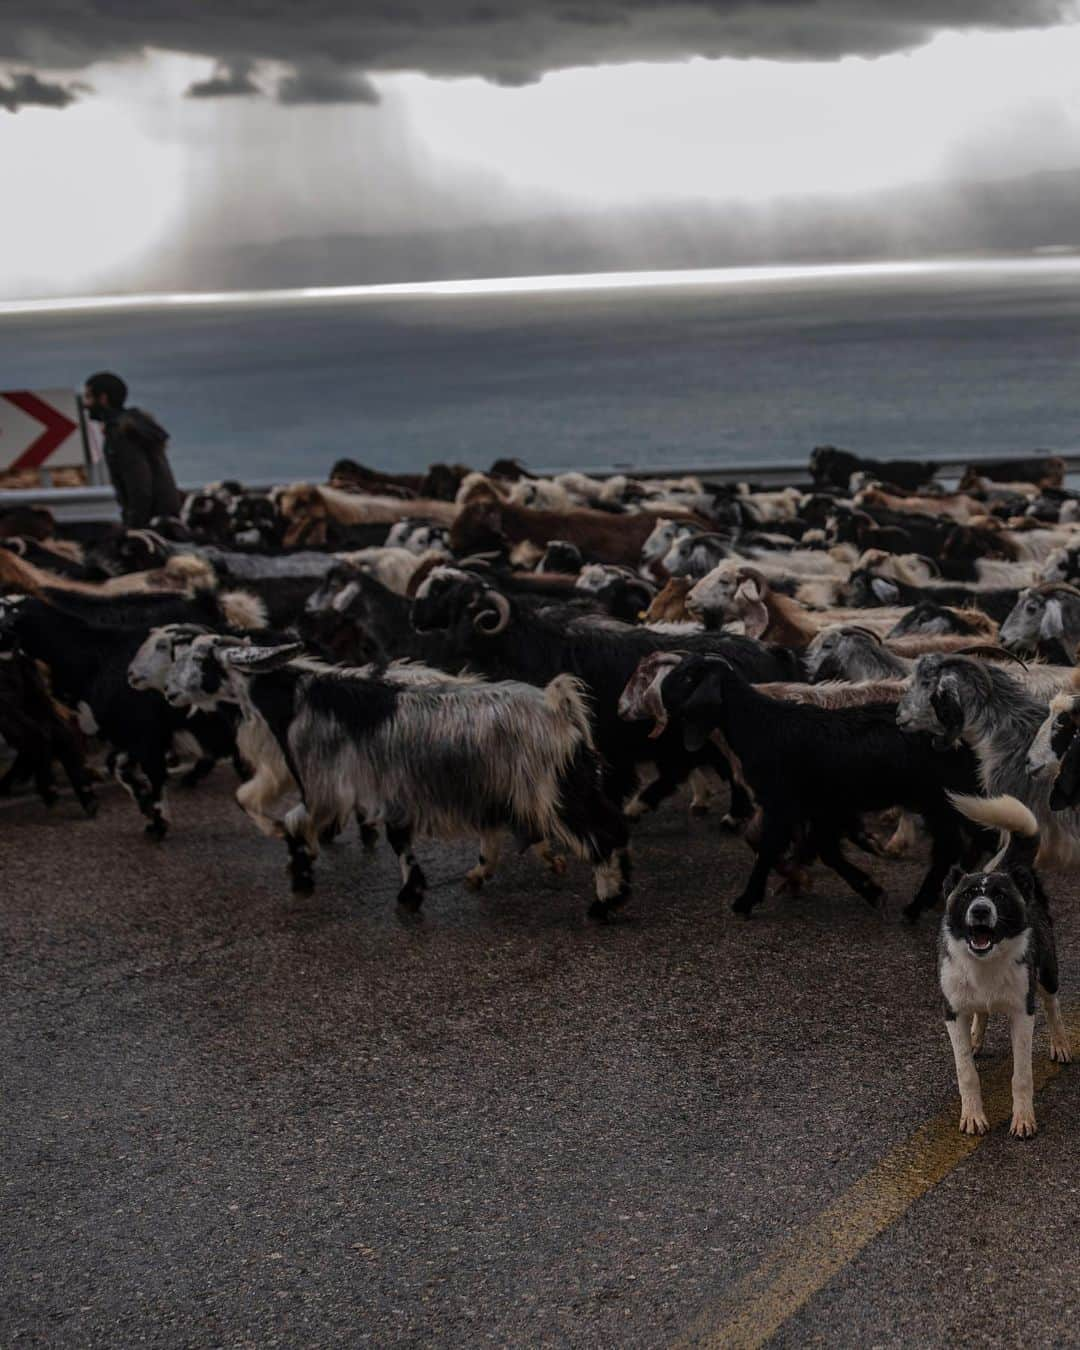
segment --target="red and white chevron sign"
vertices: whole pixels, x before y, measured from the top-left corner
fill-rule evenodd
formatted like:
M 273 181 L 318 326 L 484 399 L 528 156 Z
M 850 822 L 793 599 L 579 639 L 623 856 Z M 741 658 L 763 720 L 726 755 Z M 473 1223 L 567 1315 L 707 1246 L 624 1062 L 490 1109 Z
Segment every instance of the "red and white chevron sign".
M 0 471 L 23 470 L 84 464 L 84 451 L 76 394 L 70 390 L 0 391 Z

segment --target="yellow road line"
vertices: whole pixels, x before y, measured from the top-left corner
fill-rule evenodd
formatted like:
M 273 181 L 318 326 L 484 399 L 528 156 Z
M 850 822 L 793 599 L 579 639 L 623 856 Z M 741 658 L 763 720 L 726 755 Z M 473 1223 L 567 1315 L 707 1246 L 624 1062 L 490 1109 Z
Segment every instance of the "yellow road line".
M 749 1350 L 763 1345 L 794 1314 L 881 1233 L 979 1147 L 983 1139 L 959 1134 L 959 1098 L 947 1110 L 931 1119 L 893 1149 L 839 1197 L 775 1248 L 756 1269 L 736 1282 L 717 1303 L 708 1308 L 674 1344 L 681 1349 Z M 1011 1120 L 1011 1053 L 1003 1061 L 980 1074 L 986 1111 L 992 1128 Z M 1036 1092 L 1055 1078 L 1063 1067 L 1045 1057 L 1044 1048 L 1037 1056 L 1033 1076 Z M 1073 1046 L 1080 1042 L 1080 1014 L 1065 1019 Z

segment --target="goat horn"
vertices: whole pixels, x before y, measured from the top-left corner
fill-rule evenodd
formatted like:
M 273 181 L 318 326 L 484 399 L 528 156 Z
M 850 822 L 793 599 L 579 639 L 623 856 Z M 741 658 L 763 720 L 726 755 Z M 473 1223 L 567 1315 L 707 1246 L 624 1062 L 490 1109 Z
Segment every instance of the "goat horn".
M 1012 652 L 1005 648 L 988 644 L 976 644 L 971 646 L 960 649 L 953 653 L 954 655 L 979 656 L 991 659 L 1003 659 L 1010 660 L 1021 666 L 1025 670 L 1029 669 L 1026 663 Z
M 12 552 L 21 557 L 26 557 L 26 540 L 19 536 L 10 536 L 3 539 L 3 544 Z
M 880 634 L 866 627 L 859 625 L 844 625 L 844 632 L 854 632 L 863 634 L 871 638 L 880 645 L 884 645 Z
M 477 564 L 482 564 L 486 565 L 501 558 L 502 554 L 497 550 L 469 554 L 454 565 L 462 567 Z
M 1028 588 L 1032 593 L 1041 594 L 1052 594 L 1056 592 L 1064 592 L 1070 595 L 1080 597 L 1080 589 L 1066 582 L 1044 582 Z
M 483 609 L 476 613 L 473 620 L 473 628 L 487 636 L 497 635 L 504 631 L 509 623 L 511 615 L 511 608 L 508 599 L 499 592 L 490 590 L 486 593 L 491 603 L 492 609 Z M 485 621 L 493 610 L 496 616 L 495 624 L 491 624 Z

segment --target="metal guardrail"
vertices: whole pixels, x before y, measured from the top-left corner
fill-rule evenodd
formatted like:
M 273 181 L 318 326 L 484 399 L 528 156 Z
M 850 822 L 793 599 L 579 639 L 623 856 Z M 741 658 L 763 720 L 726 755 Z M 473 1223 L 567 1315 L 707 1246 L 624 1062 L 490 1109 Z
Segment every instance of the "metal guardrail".
M 715 483 L 748 481 L 766 487 L 809 486 L 808 462 L 804 461 L 751 465 L 673 465 L 646 469 L 630 464 L 587 468 L 581 471 L 601 479 L 622 473 L 640 478 L 697 476 Z M 95 485 L 75 488 L 41 488 L 0 490 L 0 512 L 23 506 L 48 507 L 60 524 L 102 524 L 120 520 L 112 486 Z M 939 476 L 945 480 L 960 476 L 972 456 L 957 456 L 937 461 Z M 1080 452 L 1062 454 L 1069 475 L 1080 475 Z M 1019 456 L 988 457 L 984 462 L 1006 462 Z M 266 491 L 270 484 L 248 484 L 255 491 Z M 197 490 L 202 484 L 182 485 L 183 492 Z M 1058 452 L 1028 451 L 1028 455 Z

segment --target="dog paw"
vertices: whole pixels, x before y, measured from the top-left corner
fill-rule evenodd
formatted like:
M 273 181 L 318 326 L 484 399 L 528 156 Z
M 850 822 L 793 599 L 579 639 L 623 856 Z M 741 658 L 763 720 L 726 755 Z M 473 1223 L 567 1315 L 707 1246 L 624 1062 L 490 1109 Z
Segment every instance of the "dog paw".
M 1050 1044 L 1050 1059 L 1054 1062 L 1065 1064 L 1072 1063 L 1071 1048 L 1067 1039 L 1051 1037 Z
M 1009 1132 L 1012 1137 L 1024 1139 L 1033 1137 L 1038 1130 L 1033 1111 L 1026 1108 L 1016 1108 L 1013 1113 Z
M 989 1123 L 983 1109 L 979 1108 L 962 1108 L 960 1123 L 960 1132 L 970 1135 L 983 1135 L 989 1131 Z

